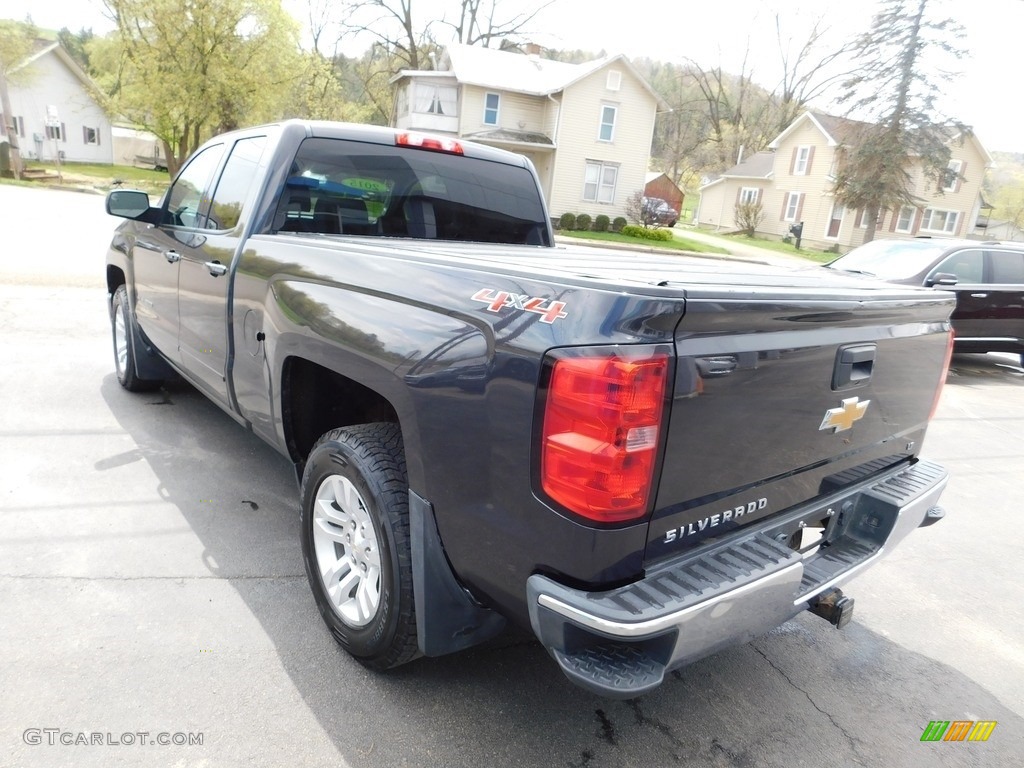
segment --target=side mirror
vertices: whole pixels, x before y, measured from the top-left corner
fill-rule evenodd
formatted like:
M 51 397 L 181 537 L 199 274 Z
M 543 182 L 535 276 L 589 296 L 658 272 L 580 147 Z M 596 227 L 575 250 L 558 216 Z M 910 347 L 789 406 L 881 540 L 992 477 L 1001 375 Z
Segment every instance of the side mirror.
M 943 287 L 951 287 L 957 285 L 958 281 L 957 275 L 950 273 L 944 273 L 940 272 L 932 275 L 927 278 L 925 284 L 928 287 L 932 287 L 936 286 Z
M 152 216 L 147 216 L 151 210 L 149 197 L 145 192 L 134 190 L 113 190 L 107 194 L 105 207 L 108 214 L 124 218 L 149 221 Z

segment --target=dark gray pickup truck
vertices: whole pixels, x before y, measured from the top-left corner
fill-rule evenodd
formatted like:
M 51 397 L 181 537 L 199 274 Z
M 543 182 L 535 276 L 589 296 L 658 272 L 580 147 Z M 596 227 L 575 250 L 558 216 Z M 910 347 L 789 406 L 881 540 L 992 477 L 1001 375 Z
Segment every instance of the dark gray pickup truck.
M 108 250 L 107 274 L 117 375 L 126 390 L 145 390 L 178 373 L 294 463 L 301 488 L 301 543 L 315 602 L 336 640 L 363 663 L 380 669 L 465 648 L 497 635 L 508 620 L 531 629 L 571 681 L 605 696 L 632 697 L 658 686 L 668 670 L 764 632 L 808 609 L 839 626 L 849 621 L 853 603 L 836 586 L 879 559 L 915 528 L 939 519 L 946 471 L 918 455 L 949 364 L 952 299 L 945 293 L 892 285 L 814 267 L 793 270 L 719 260 L 556 246 L 533 166 L 517 155 L 467 143 L 364 126 L 292 121 L 218 136 L 193 154 L 156 208 L 142 192 L 110 192 L 107 211 L 125 218 Z

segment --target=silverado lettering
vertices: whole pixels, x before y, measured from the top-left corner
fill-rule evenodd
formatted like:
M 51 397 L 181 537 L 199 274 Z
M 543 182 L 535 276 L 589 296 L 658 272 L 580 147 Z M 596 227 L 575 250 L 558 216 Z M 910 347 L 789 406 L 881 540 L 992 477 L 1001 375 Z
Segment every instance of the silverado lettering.
M 720 523 L 737 522 L 744 516 L 766 508 L 768 503 L 766 497 L 744 504 L 696 521 L 696 525 L 692 522 L 678 528 L 667 531 L 664 539 L 665 543 L 670 543 L 679 538 L 695 535 L 707 528 L 717 527 Z
M 142 391 L 180 375 L 293 464 L 298 485 L 301 551 L 314 601 L 327 628 L 350 655 L 375 670 L 458 651 L 494 637 L 510 622 L 531 630 L 570 681 L 601 695 L 632 698 L 661 685 L 666 673 L 732 643 L 743 642 L 808 610 L 841 627 L 850 620 L 852 603 L 836 586 L 919 527 L 935 522 L 947 472 L 918 455 L 949 364 L 951 294 L 889 284 L 811 265 L 790 269 L 730 260 L 556 245 L 537 173 L 526 157 L 449 137 L 427 137 L 366 125 L 289 121 L 220 135 L 196 150 L 156 206 L 140 191 L 114 190 L 107 197 L 107 212 L 123 218 L 106 255 L 106 273 L 116 375 L 124 390 Z M 813 542 L 801 543 L 805 525 L 816 531 Z

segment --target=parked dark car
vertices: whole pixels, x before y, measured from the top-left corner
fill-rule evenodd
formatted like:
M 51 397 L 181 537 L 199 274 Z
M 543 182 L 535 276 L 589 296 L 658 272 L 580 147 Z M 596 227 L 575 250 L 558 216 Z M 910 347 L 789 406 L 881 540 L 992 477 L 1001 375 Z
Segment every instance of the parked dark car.
M 673 227 L 678 220 L 679 214 L 668 202 L 661 198 L 649 197 L 643 197 L 643 218 L 645 224 L 654 224 L 658 226 Z
M 1019 353 L 1024 367 L 1024 243 L 923 238 L 911 240 L 883 239 L 867 243 L 828 264 L 829 268 L 879 277 L 888 281 L 956 291 L 957 305 L 951 318 L 955 333 L 955 352 L 1004 352 Z

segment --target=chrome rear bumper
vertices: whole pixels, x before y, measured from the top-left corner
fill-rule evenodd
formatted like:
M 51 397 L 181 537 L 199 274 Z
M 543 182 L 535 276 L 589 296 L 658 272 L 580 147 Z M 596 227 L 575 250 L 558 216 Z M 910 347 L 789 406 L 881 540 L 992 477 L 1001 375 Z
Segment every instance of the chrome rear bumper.
M 815 599 L 873 563 L 924 522 L 948 481 L 947 472 L 937 464 L 923 461 L 851 487 L 825 499 L 784 513 L 725 539 L 652 568 L 640 581 L 609 591 L 591 592 L 571 588 L 538 573 L 529 578 L 527 588 L 531 622 L 536 635 L 574 683 L 605 696 L 624 698 L 636 697 L 658 686 L 669 671 L 729 645 L 745 642 L 782 624 L 810 606 Z M 820 517 L 825 513 L 831 521 L 817 550 L 802 554 L 788 546 L 782 534 L 805 518 Z

